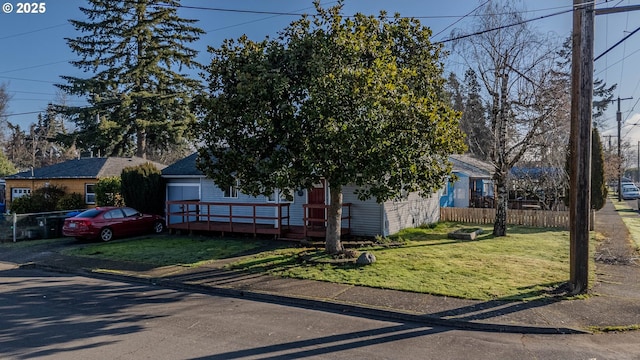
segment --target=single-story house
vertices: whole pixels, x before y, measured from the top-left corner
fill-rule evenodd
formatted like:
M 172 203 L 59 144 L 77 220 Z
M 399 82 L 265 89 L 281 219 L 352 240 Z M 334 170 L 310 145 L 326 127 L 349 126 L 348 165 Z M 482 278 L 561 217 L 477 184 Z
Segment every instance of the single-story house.
M 124 168 L 140 165 L 151 161 L 142 158 L 134 157 L 127 158 L 123 157 L 92 157 L 90 158 L 78 158 L 52 165 L 21 172 L 5 177 L 5 195 L 9 209 L 12 200 L 29 194 L 36 189 L 47 186 L 56 186 L 65 187 L 68 193 L 77 193 L 82 194 L 88 207 L 95 207 L 95 196 L 94 187 L 100 178 L 119 176 Z M 161 171 L 167 165 L 151 162 Z
M 466 153 L 461 155 L 451 155 L 449 158 L 453 165 L 453 172 L 457 177 L 456 182 L 450 182 L 446 185 L 440 200 L 440 207 L 461 207 L 465 208 L 470 207 L 493 207 L 494 189 L 494 183 L 492 179 L 494 168 L 492 164 L 476 159 Z
M 324 237 L 326 225 L 326 212 L 329 202 L 329 185 L 324 181 L 315 185 L 313 189 L 295 189 L 288 198 L 278 191 L 271 196 L 252 196 L 241 193 L 236 187 L 222 189 L 195 167 L 198 154 L 194 153 L 162 170 L 162 177 L 166 181 L 167 221 L 169 230 L 193 230 L 271 234 L 280 238 Z M 439 193 L 427 198 L 422 198 L 416 194 L 410 194 L 404 201 L 388 201 L 378 204 L 375 199 L 360 201 L 354 193 L 356 186 L 343 186 L 343 206 L 342 233 L 358 236 L 386 236 L 407 228 L 439 221 Z

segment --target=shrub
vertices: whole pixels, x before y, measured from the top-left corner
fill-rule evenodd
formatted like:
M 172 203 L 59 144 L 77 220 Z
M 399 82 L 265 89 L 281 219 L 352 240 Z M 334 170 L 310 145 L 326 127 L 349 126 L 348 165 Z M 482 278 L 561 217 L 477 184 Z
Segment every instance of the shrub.
M 47 212 L 59 210 L 58 205 L 59 201 L 66 193 L 65 188 L 60 186 L 53 185 L 41 187 L 35 190 L 28 196 L 21 197 L 16 199 L 11 202 L 11 211 L 15 213 L 28 213 Z
M 98 206 L 123 206 L 124 202 L 121 193 L 121 177 L 110 177 L 101 179 L 95 184 L 96 204 Z
M 23 196 L 19 198 L 12 200 L 10 207 L 11 212 L 19 214 L 36 212 L 31 209 L 33 209 L 32 204 L 31 197 L 32 196 L 28 195 L 27 196 Z
M 86 207 L 83 195 L 78 193 L 69 193 L 71 194 L 66 194 L 59 199 L 57 206 L 57 210 L 69 210 L 82 209 Z
M 150 163 L 146 163 L 133 167 L 126 168 L 122 171 L 121 178 L 121 191 L 123 199 L 126 205 L 134 208 L 143 213 L 158 214 L 163 214 L 164 206 L 164 190 L 161 177 L 161 172 L 155 166 Z

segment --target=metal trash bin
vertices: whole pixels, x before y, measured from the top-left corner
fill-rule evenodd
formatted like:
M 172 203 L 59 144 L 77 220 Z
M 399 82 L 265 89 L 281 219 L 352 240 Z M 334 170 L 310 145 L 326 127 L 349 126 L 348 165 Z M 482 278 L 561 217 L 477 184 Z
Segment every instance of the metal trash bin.
M 62 237 L 62 229 L 64 222 L 65 216 L 50 216 L 46 217 L 41 217 L 37 218 L 38 224 L 42 230 L 42 237 L 45 239 L 50 239 Z

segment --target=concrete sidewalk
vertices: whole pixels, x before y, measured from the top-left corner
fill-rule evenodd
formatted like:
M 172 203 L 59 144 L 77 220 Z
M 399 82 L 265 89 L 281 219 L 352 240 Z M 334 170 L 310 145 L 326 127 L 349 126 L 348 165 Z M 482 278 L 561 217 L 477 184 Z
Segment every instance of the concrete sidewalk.
M 354 315 L 480 330 L 528 333 L 571 333 L 604 330 L 621 330 L 634 329 L 640 326 L 640 267 L 632 261 L 617 261 L 634 253 L 630 247 L 628 231 L 612 204 L 608 201 L 607 206 L 596 214 L 596 230 L 603 233 L 607 239 L 599 247 L 607 246 L 606 252 L 611 252 L 610 248 L 627 249 L 627 254 L 620 250 L 616 261 L 596 262 L 597 281 L 591 288 L 592 296 L 585 299 L 554 301 L 550 300 L 523 302 L 493 301 L 476 301 L 389 290 L 305 280 L 279 278 L 224 269 L 225 261 L 194 268 L 175 266 L 149 268 L 144 265 L 66 256 L 54 251 L 19 255 L 0 254 L 0 261 L 6 261 L 4 267 L 16 265 L 125 281 L 136 281 L 164 287 L 227 296 L 231 296 Z

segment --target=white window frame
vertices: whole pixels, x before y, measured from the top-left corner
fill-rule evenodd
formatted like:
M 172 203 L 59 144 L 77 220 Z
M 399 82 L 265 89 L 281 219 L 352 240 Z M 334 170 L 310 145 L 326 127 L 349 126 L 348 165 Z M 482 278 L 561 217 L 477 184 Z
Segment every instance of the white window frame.
M 85 183 L 85 203 L 93 205 L 96 204 L 96 199 L 95 188 L 96 184 L 94 183 Z M 93 189 L 93 192 L 89 192 L 89 189 L 90 185 Z M 91 202 L 90 197 L 92 197 L 92 201 Z
M 236 180 L 236 185 L 233 185 L 223 190 L 223 198 L 232 199 L 237 199 L 239 193 L 238 189 L 239 185 L 239 180 Z
M 31 193 L 31 189 L 29 188 L 16 187 L 11 189 L 11 198 L 12 200 L 25 196 L 29 196 Z M 13 196 L 16 195 L 18 196 Z

